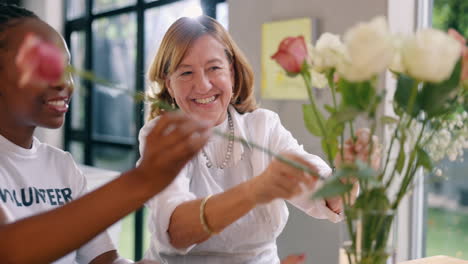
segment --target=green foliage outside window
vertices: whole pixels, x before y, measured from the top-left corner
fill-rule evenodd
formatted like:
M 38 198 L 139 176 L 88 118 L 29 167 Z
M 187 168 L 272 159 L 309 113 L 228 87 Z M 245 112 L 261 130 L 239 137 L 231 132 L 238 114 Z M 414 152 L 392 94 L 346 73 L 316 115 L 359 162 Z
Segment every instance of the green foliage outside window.
M 466 39 L 468 36 L 468 0 L 433 0 L 433 13 L 432 22 L 434 28 L 437 28 L 445 31 L 450 28 L 454 29 L 461 33 Z
M 466 246 L 468 243 L 468 212 L 464 209 L 457 209 L 457 210 L 446 208 L 448 206 L 433 206 L 429 205 L 426 212 L 426 223 L 427 227 L 426 234 L 426 256 L 442 255 L 446 255 L 468 260 L 468 250 Z M 433 0 L 432 27 L 445 31 L 451 28 L 455 29 L 466 38 L 468 38 L 468 0 Z M 448 186 L 444 191 L 444 195 L 438 194 L 434 189 L 433 191 L 439 199 L 445 195 L 445 192 L 456 192 L 459 190 L 452 186 L 457 186 L 455 182 L 444 182 Z M 458 165 L 458 169 L 453 168 L 453 172 L 464 171 L 463 166 Z M 454 179 L 457 175 L 450 175 L 449 178 Z

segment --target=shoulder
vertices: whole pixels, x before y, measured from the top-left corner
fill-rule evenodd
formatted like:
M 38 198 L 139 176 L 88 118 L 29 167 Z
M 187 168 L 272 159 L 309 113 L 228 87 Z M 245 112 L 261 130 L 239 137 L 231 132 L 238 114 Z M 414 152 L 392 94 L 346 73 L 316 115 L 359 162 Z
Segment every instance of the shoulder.
M 75 163 L 70 153 L 68 152 L 53 146 L 46 143 L 38 142 L 40 141 L 36 140 L 35 143 L 37 142 L 38 146 L 37 147 L 37 151 L 40 156 L 49 159 L 51 159 L 58 162 L 59 163 Z
M 77 188 L 81 189 L 86 183 L 84 176 L 82 172 L 74 160 L 70 153 L 45 143 L 39 143 L 37 150 L 37 157 L 42 166 L 47 167 L 52 170 L 48 170 L 51 175 L 48 175 L 48 179 L 51 179 L 55 177 L 55 179 L 62 179 L 59 181 L 67 182 L 71 188 Z
M 274 130 L 280 122 L 279 117 L 276 113 L 270 110 L 260 108 L 253 111 L 242 114 L 236 113 L 234 119 L 235 124 L 239 125 L 240 131 L 240 135 L 247 139 L 252 140 L 258 143 L 266 144 L 270 140 L 270 136 Z
M 278 114 L 270 110 L 262 108 L 259 108 L 251 112 L 248 112 L 243 114 L 239 114 L 239 116 L 243 119 L 248 122 L 252 122 L 256 124 L 261 124 L 266 122 L 269 123 L 273 122 L 277 122 L 280 120 Z

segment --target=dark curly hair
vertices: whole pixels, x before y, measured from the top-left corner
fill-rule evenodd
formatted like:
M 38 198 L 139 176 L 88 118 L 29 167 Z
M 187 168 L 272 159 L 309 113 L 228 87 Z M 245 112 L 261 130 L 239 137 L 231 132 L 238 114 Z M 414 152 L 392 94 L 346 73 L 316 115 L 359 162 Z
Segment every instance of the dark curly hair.
M 22 7 L 12 4 L 4 3 L 0 3 L 0 49 L 5 48 L 6 43 L 3 35 L 4 31 L 13 26 L 23 18 L 38 18 L 38 16 L 33 12 Z
M 36 14 L 33 12 L 22 7 L 16 6 L 18 5 L 4 3 L 0 3 L 0 32 L 4 31 L 8 26 L 9 22 L 10 22 L 15 19 L 24 18 L 38 18 Z
M 39 19 L 37 15 L 31 11 L 13 4 L 4 3 L 0 3 L 0 71 L 3 67 L 3 58 L 2 54 L 7 47 L 7 38 L 5 32 L 9 28 L 14 26 L 21 22 L 22 19 L 27 18 L 35 18 Z

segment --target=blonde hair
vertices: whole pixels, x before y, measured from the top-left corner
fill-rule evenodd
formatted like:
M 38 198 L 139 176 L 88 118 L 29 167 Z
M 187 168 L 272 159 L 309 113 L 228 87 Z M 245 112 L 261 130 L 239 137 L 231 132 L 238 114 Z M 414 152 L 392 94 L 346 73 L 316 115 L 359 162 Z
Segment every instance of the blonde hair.
M 174 22 L 165 34 L 158 51 L 150 66 L 147 76 L 151 84 L 148 96 L 153 100 L 167 104 L 171 104 L 173 100 L 166 86 L 166 78 L 177 69 L 191 45 L 201 36 L 208 34 L 224 45 L 226 55 L 233 68 L 234 80 L 235 78 L 231 103 L 239 113 L 251 112 L 257 108 L 256 101 L 255 101 L 253 84 L 254 80 L 252 68 L 241 51 L 234 42 L 226 30 L 215 20 L 206 16 L 202 16 L 197 18 L 191 18 L 183 17 Z M 156 103 L 151 105 L 149 120 L 152 119 L 164 112 Z

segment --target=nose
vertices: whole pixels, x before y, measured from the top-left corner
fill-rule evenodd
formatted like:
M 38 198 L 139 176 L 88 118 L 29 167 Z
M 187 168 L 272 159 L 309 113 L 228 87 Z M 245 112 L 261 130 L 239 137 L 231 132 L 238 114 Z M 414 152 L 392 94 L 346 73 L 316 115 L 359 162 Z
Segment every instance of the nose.
M 211 90 L 213 86 L 211 81 L 209 77 L 206 73 L 202 72 L 197 76 L 195 83 L 195 90 L 197 93 L 204 94 Z
M 74 83 L 73 78 L 71 74 L 66 74 L 61 80 L 51 85 L 53 88 L 61 91 L 62 90 L 69 90 L 71 94 L 72 93 L 74 88 Z

